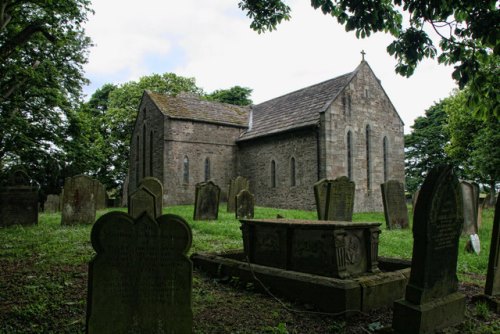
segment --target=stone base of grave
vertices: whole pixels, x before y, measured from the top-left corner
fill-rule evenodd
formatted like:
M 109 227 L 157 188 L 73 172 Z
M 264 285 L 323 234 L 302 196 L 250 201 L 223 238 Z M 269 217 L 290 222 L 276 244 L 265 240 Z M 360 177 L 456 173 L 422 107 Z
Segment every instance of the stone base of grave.
M 473 297 L 472 301 L 476 303 L 478 302 L 482 302 L 486 304 L 490 310 L 498 314 L 500 314 L 500 296 L 493 296 L 481 294 L 482 295 L 477 295 Z
M 214 277 L 230 279 L 237 278 L 242 282 L 251 282 L 259 290 L 269 289 L 272 293 L 287 299 L 313 305 L 319 310 L 331 313 L 337 313 L 348 316 L 353 315 L 361 311 L 365 312 L 370 310 L 392 305 L 394 301 L 403 298 L 409 276 L 411 262 L 403 260 L 380 258 L 378 265 L 382 272 L 374 274 L 370 274 L 350 279 L 340 279 L 286 270 L 248 263 L 242 250 L 215 254 L 194 254 L 190 257 L 195 267 L 200 269 Z
M 392 326 L 395 333 L 414 334 L 428 334 L 433 333 L 437 330 L 459 324 L 464 320 L 465 308 L 465 296 L 457 292 L 444 297 L 420 305 L 416 305 L 404 300 L 399 300 L 394 303 L 393 318 Z

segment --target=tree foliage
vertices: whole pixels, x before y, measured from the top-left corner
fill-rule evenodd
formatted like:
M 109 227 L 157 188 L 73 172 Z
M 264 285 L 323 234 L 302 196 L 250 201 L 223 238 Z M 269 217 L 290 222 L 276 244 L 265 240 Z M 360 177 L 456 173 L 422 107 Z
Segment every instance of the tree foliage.
M 217 90 L 209 94 L 205 95 L 206 100 L 215 101 L 236 105 L 243 106 L 251 105 L 253 100 L 249 99 L 253 89 L 237 86 L 235 86 L 228 89 Z
M 339 23 L 345 26 L 346 31 L 355 31 L 357 37 L 368 37 L 374 32 L 386 32 L 394 36 L 394 41 L 387 47 L 387 51 L 397 59 L 396 72 L 404 76 L 411 76 L 420 62 L 425 58 L 437 58 L 439 63 L 456 65 L 452 75 L 462 89 L 469 83 L 471 95 L 467 103 L 480 115 L 492 114 L 499 119 L 500 115 L 497 102 L 493 108 L 480 108 L 486 104 L 482 100 L 488 99 L 491 92 L 498 89 L 499 83 L 498 75 L 494 76 L 486 71 L 482 71 L 481 64 L 491 54 L 500 56 L 499 38 L 500 34 L 500 14 L 497 0 L 448 0 L 434 1 L 412 0 L 311 0 L 311 5 L 325 14 L 336 18 Z M 260 32 L 274 30 L 281 21 L 290 19 L 291 8 L 280 0 L 241 0 L 238 5 L 252 19 L 251 28 Z M 441 38 L 437 47 L 424 28 L 429 27 Z M 403 22 L 403 18 L 408 18 L 408 22 Z M 438 46 L 441 51 L 438 55 Z M 400 12 L 406 12 L 405 16 Z

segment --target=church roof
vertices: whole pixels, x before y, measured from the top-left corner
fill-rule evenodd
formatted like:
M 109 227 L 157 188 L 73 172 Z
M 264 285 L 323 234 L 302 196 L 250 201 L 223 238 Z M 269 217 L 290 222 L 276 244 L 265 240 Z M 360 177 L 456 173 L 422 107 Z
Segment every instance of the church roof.
M 146 93 L 156 105 L 161 112 L 167 116 L 174 119 L 181 119 L 205 122 L 243 127 L 248 127 L 248 121 L 249 107 L 244 107 L 212 101 L 202 100 L 198 95 L 186 93 L 181 93 L 176 96 L 162 94 L 146 91 Z
M 337 96 L 350 81 L 356 71 L 319 83 L 273 99 L 254 106 L 252 110 L 252 127 L 240 137 L 240 140 L 245 140 L 263 136 L 282 132 L 293 129 L 319 124 L 321 112 L 325 111 Z

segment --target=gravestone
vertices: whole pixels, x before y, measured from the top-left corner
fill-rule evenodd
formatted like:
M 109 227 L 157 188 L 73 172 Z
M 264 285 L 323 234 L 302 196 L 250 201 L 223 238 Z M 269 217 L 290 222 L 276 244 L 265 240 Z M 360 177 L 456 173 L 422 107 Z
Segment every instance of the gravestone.
M 96 205 L 96 210 L 101 210 L 106 208 L 106 191 L 105 187 L 102 183 L 97 180 L 94 180 L 94 193 Z
M 192 333 L 193 318 L 191 306 L 192 276 L 192 263 L 186 254 L 191 246 L 192 234 L 190 227 L 182 217 L 169 214 L 154 219 L 146 213 L 134 220 L 130 215 L 120 212 L 110 212 L 98 219 L 91 232 L 91 241 L 96 255 L 89 264 L 89 280 L 87 302 L 87 334 L 122 333 L 142 333 L 163 334 Z
M 437 330 L 463 322 L 465 310 L 465 297 L 458 291 L 458 280 L 456 274 L 459 238 L 463 223 L 463 214 L 461 188 L 459 183 L 450 166 L 441 166 L 431 170 L 423 183 L 416 205 L 413 223 L 413 233 L 414 239 L 411 272 L 404 300 L 394 302 L 393 323 L 393 329 L 399 333 L 432 333 Z
M 236 197 L 236 219 L 250 219 L 254 217 L 254 210 L 255 202 L 254 195 L 250 193 L 247 189 L 242 189 Z
M 314 189 L 317 211 L 319 220 L 346 221 L 352 221 L 353 208 L 354 204 L 355 187 L 355 183 L 351 181 L 345 175 L 334 180 L 323 179 L 314 184 Z
M 477 221 L 478 213 L 479 191 L 474 184 L 464 181 L 460 182 L 462 192 L 463 204 L 463 209 L 464 223 L 462 233 L 462 235 L 467 236 L 479 233 L 478 232 L 478 223 Z
M 161 215 L 162 214 L 163 206 L 163 186 L 161 182 L 156 178 L 152 177 L 145 177 L 140 181 L 139 186 L 143 185 L 145 187 L 155 195 L 156 203 L 156 208 L 155 215 L 156 217 Z
M 63 198 L 61 224 L 64 225 L 87 224 L 93 224 L 95 220 L 96 214 L 95 191 L 94 193 L 95 180 L 85 175 L 78 175 L 73 177 L 69 177 L 65 179 Z
M 381 184 L 381 189 L 386 223 L 388 229 L 399 229 L 408 227 L 408 209 L 407 209 L 403 183 L 395 180 L 390 180 L 385 183 Z
M 22 170 L 18 169 L 13 171 L 9 176 L 8 182 L 6 186 L 0 188 L 0 226 L 4 227 L 14 225 L 34 225 L 38 223 L 38 189 L 32 186 L 28 175 Z
M 218 211 L 220 195 L 220 187 L 215 184 L 211 181 L 206 182 L 202 182 L 195 185 L 195 197 L 194 216 L 193 220 L 217 220 L 218 216 Z
M 61 205 L 60 196 L 56 194 L 49 194 L 45 203 L 44 209 L 46 213 L 54 213 L 62 211 L 60 209 Z
M 228 194 L 227 207 L 227 212 L 235 212 L 236 208 L 236 197 L 240 192 L 242 190 L 249 190 L 249 181 L 245 178 L 241 176 L 238 176 L 230 181 Z
M 141 184 L 129 197 L 128 204 L 128 214 L 134 218 L 137 218 L 145 212 L 153 218 L 157 218 L 157 210 L 156 206 L 157 200 L 155 194 L 151 192 L 149 188 L 148 188 Z
M 417 202 L 419 193 L 419 190 L 416 190 L 412 197 L 412 215 L 414 214 L 416 202 Z

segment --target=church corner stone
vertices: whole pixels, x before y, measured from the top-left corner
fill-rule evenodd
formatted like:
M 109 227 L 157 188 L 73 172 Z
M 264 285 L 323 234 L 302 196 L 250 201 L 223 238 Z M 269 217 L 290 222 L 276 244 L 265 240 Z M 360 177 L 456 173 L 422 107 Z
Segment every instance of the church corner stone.
M 406 289 L 405 299 L 394 302 L 393 329 L 398 333 L 418 334 L 427 333 L 433 333 L 437 330 L 463 322 L 465 311 L 465 297 L 458 290 L 458 280 L 456 274 L 456 270 L 458 254 L 458 243 L 463 224 L 463 213 L 461 187 L 450 166 L 441 166 L 431 170 L 423 184 L 417 201 L 414 215 L 413 228 L 414 241 L 410 279 Z

